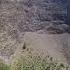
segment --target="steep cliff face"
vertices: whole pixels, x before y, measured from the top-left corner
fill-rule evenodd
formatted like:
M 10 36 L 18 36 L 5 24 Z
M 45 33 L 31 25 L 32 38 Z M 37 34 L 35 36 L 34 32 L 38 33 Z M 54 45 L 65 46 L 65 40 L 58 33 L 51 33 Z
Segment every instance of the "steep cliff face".
M 70 0 L 68 0 L 67 3 L 67 21 L 66 21 L 70 26 Z
M 56 4 L 59 2 L 55 2 L 52 0 L 36 0 L 38 1 L 34 0 L 19 0 L 21 1 L 15 0 L 17 1 L 10 1 L 12 2 L 8 1 L 3 1 L 0 5 L 1 5 L 0 8 L 1 9 L 0 13 L 2 14 L 0 16 L 1 20 L 0 18 L 1 22 L 3 22 L 6 26 L 7 24 L 10 28 L 10 25 L 12 29 L 12 26 L 14 30 L 15 29 L 20 32 L 31 31 L 35 31 L 45 29 L 46 25 L 47 27 L 49 23 L 52 24 L 59 26 L 60 25 L 61 27 L 64 22 L 65 24 L 66 14 L 67 13 L 65 8 L 61 5 Z

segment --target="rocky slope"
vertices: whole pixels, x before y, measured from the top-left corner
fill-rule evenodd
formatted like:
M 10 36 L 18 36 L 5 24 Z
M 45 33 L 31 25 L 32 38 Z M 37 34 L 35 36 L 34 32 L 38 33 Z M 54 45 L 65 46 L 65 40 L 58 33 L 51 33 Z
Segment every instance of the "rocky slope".
M 11 56 L 13 56 L 16 51 L 18 51 L 18 47 L 19 49 L 22 48 L 23 44 L 24 44 L 25 34 L 27 32 L 34 32 L 40 34 L 52 35 L 53 34 L 55 36 L 59 35 L 58 34 L 63 36 L 64 38 L 64 35 L 66 36 L 65 39 L 62 40 L 65 40 L 67 36 L 68 41 L 69 40 L 70 26 L 69 26 L 65 24 L 66 15 L 67 11 L 66 13 L 66 7 L 61 4 L 63 2 L 58 1 L 60 2 L 56 2 L 55 0 L 0 0 L 0 58 L 1 58 L 8 62 L 10 62 L 6 60 L 9 60 Z M 68 54 L 69 52 L 67 53 L 66 50 L 64 51 Z M 67 35 L 65 35 L 65 33 L 69 34 Z M 59 38 L 60 37 L 56 38 L 59 39 Z M 59 47 L 58 45 L 57 49 Z M 70 47 L 66 48 L 69 49 L 69 48 Z M 69 55 L 68 56 L 69 58 Z

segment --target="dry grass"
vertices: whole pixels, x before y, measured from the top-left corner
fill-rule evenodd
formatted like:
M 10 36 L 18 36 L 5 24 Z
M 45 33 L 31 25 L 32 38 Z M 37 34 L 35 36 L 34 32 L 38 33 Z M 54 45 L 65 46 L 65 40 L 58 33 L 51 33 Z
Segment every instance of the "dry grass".
M 4 64 L 4 63 L 1 59 L 0 61 L 0 70 L 10 70 L 10 66 L 6 64 Z
M 27 52 L 27 53 L 19 55 L 15 57 L 14 58 L 11 64 L 12 65 L 8 65 L 4 64 L 1 60 L 0 63 L 0 70 L 70 70 L 70 66 L 67 64 L 61 63 L 49 56 L 47 56 L 43 57 L 42 55 L 38 54 L 33 55 L 31 52 Z
M 16 58 L 12 65 L 11 66 L 11 70 L 70 70 L 69 66 L 65 64 L 61 63 L 58 62 L 51 57 L 48 56 L 44 57 L 43 57 L 39 55 L 34 55 L 31 54 L 27 55 L 23 55 L 25 56 L 21 55 L 20 57 Z

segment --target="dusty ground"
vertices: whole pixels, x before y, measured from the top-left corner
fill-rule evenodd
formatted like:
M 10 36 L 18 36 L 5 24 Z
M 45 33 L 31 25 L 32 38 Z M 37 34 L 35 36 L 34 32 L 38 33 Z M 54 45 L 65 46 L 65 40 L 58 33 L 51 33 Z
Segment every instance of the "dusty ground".
M 69 56 L 70 56 L 69 52 L 70 54 L 70 40 L 69 42 L 70 38 L 70 34 L 65 34 L 67 33 L 58 35 L 56 34 L 57 35 L 43 34 L 33 33 L 29 32 L 31 33 L 26 33 L 24 37 L 24 40 L 27 48 L 33 48 L 33 50 L 37 51 L 35 52 L 46 54 L 44 55 L 48 54 L 53 57 L 63 62 L 66 61 L 64 62 L 69 62 L 70 60 Z

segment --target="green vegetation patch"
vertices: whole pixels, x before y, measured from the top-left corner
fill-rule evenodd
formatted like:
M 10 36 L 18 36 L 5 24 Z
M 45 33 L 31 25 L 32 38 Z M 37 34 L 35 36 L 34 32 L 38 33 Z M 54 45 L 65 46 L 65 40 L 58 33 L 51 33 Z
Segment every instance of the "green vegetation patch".
M 0 62 L 0 70 L 10 70 L 10 66 L 1 61 Z
M 21 54 L 18 56 L 14 57 L 12 62 L 11 65 L 4 64 L 4 62 L 0 61 L 0 70 L 70 70 L 70 66 L 67 64 L 61 63 L 51 57 L 47 56 L 44 56 L 36 54 L 28 53 L 30 54 L 26 53 L 28 54 Z
M 24 56 L 26 55 L 23 56 L 22 54 L 19 58 L 16 58 L 14 62 L 13 62 L 11 66 L 11 70 L 70 70 L 70 67 L 66 64 L 60 63 L 55 60 L 53 60 L 53 58 L 48 56 L 44 57 L 43 57 L 39 55 L 33 55 L 29 54 L 29 55 Z

